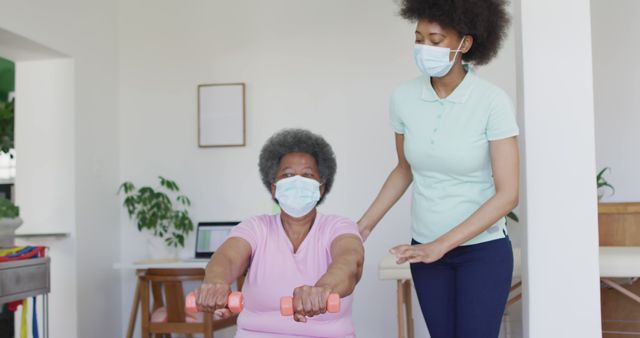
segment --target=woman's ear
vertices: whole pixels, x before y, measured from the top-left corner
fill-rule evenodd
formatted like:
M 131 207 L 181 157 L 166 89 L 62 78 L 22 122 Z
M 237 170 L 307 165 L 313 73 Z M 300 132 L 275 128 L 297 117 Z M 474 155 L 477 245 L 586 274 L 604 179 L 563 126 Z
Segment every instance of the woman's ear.
M 271 189 L 272 197 L 275 201 L 276 196 L 275 198 L 276 192 L 276 185 L 273 183 L 272 182 Z
M 472 35 L 465 35 L 463 36 L 464 40 L 462 44 L 462 47 L 460 48 L 463 54 L 468 52 L 471 48 L 474 42 L 474 39 Z
M 325 191 L 325 184 L 323 183 L 322 182 L 319 188 L 320 189 L 320 193 L 321 199 L 324 195 Z

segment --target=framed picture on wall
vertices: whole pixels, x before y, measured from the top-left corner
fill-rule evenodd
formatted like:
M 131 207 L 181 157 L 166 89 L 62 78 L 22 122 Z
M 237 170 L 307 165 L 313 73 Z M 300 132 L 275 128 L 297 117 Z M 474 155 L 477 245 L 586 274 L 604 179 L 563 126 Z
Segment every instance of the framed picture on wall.
M 246 141 L 245 130 L 245 83 L 231 83 L 229 84 L 203 84 L 198 86 L 198 143 L 199 147 L 225 147 L 244 146 Z

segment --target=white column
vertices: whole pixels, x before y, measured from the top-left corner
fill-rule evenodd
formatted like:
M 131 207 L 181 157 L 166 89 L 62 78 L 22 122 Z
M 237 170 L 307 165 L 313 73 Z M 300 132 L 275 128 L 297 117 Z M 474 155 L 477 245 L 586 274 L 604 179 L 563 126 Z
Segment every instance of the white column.
M 597 203 L 595 180 L 595 156 L 590 4 L 588 0 L 520 0 L 516 5 L 516 17 L 520 47 L 518 58 L 520 110 L 523 114 L 523 136 L 526 151 L 523 172 L 526 188 L 523 192 L 521 205 L 526 209 L 526 227 L 524 237 L 524 336 L 532 338 L 601 337 L 598 260 Z
M 77 251 L 76 240 L 75 127 L 75 65 L 73 59 L 44 59 L 36 61 L 16 61 L 16 122 L 15 126 L 16 142 L 16 199 L 24 224 L 16 232 L 25 234 L 60 233 L 70 234 L 68 238 L 29 238 L 16 240 L 17 245 L 35 244 L 48 246 L 51 259 L 51 292 L 49 298 L 49 332 L 51 338 L 78 338 L 78 316 Z M 39 323 L 42 330 L 42 297 L 38 298 Z M 31 304 L 27 316 L 31 317 Z M 21 318 L 17 314 L 16 324 Z

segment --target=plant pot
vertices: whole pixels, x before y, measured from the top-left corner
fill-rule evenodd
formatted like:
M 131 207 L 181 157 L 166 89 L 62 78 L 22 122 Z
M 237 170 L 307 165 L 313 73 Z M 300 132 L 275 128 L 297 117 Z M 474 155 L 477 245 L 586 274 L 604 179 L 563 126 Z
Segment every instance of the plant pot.
M 162 238 L 151 235 L 147 237 L 147 245 L 149 257 L 150 259 L 159 260 L 174 259 L 178 259 L 179 252 L 178 248 L 172 247 L 167 246 L 165 242 Z
M 19 217 L 16 218 L 0 218 L 0 247 L 9 247 L 14 245 L 15 231 L 24 221 Z

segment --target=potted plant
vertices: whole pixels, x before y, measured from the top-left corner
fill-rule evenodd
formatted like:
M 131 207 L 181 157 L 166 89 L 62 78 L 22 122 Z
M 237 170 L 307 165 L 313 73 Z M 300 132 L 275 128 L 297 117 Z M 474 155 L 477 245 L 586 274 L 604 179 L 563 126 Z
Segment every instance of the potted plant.
M 598 194 L 598 200 L 602 199 L 607 188 L 611 190 L 611 194 L 612 196 L 615 192 L 615 188 L 608 182 L 604 176 L 607 170 L 611 170 L 610 169 L 609 167 L 605 167 L 597 174 L 596 179 Z
M 12 100 L 5 102 L 0 100 L 0 153 L 4 153 L 9 154 L 13 159 L 13 155 L 10 151 L 14 148 L 14 106 L 15 99 L 10 99 Z
M 9 200 L 3 197 L 0 197 L 0 247 L 8 247 L 13 245 L 14 235 L 16 229 L 21 225 L 23 221 L 19 216 L 19 208 L 13 203 Z
M 147 186 L 136 188 L 133 183 L 129 181 L 122 183 L 118 192 L 124 194 L 124 201 L 123 205 L 126 209 L 130 218 L 135 219 L 139 231 L 148 230 L 158 240 L 162 242 L 158 248 L 158 243 L 150 239 L 150 253 L 153 258 L 175 258 L 177 254 L 177 248 L 184 247 L 185 238 L 193 231 L 194 225 L 187 211 L 191 204 L 188 197 L 181 194 L 178 185 L 173 181 L 159 176 L 160 185 L 157 189 Z M 167 251 L 168 247 L 174 251 Z

